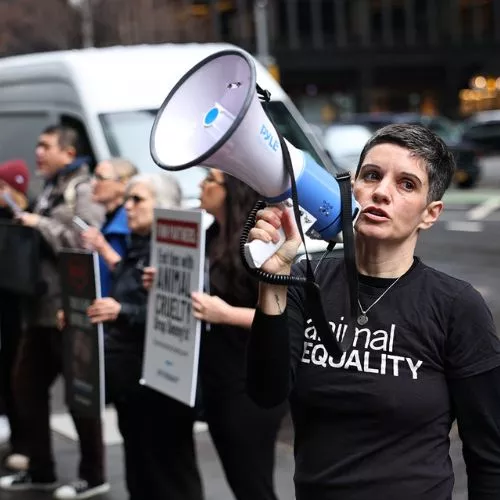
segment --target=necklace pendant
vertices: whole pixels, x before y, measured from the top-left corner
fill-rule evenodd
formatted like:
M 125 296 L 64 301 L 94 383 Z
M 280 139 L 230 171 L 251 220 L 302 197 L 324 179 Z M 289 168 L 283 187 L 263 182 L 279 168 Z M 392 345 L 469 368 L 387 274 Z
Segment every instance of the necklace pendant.
M 368 318 L 367 315 L 363 313 L 364 314 L 360 314 L 357 318 L 357 323 L 362 326 L 366 324 L 368 322 Z

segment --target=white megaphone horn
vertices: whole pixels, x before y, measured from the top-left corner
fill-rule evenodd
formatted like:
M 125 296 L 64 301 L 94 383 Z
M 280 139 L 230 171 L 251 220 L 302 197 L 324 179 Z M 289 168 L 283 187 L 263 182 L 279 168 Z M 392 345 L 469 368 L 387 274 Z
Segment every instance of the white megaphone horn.
M 185 74 L 169 93 L 158 112 L 151 132 L 150 147 L 152 158 L 161 168 L 172 171 L 180 170 L 201 164 L 222 170 L 249 185 L 271 204 L 283 202 L 291 197 L 291 183 L 289 174 L 284 167 L 282 150 L 277 132 L 263 109 L 256 92 L 256 70 L 251 56 L 244 51 L 235 49 L 216 52 L 200 62 Z M 313 224 L 309 233 L 327 241 L 334 239 L 341 230 L 341 198 L 339 185 L 335 178 L 309 156 L 285 140 L 290 156 L 297 187 L 298 201 L 302 211 Z M 284 234 L 277 244 L 254 241 L 245 246 L 245 256 L 250 266 L 258 267 L 275 253 L 284 240 Z M 353 198 L 353 216 L 358 212 L 358 206 Z

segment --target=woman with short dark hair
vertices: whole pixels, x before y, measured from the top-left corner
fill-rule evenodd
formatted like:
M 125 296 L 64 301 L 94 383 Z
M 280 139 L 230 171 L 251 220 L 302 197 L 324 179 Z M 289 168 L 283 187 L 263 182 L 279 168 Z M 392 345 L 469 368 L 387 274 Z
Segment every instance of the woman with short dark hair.
M 295 487 L 297 500 L 451 500 L 454 481 L 450 452 L 449 432 L 456 418 L 464 446 L 469 500 L 494 500 L 500 498 L 500 347 L 493 318 L 483 298 L 470 284 L 427 266 L 414 254 L 420 232 L 431 228 L 438 220 L 444 205 L 441 200 L 451 181 L 456 163 L 443 141 L 424 126 L 399 124 L 378 130 L 363 148 L 353 184 L 353 193 L 361 208 L 354 227 L 358 277 L 357 316 L 351 319 L 344 259 L 325 259 L 313 266 L 322 295 L 328 331 L 317 331 L 303 289 L 261 284 L 258 309 L 253 323 L 248 356 L 248 386 L 253 399 L 263 406 L 274 406 L 289 398 L 295 427 Z M 290 216 L 277 207 L 268 207 L 258 214 L 256 227 L 251 230 L 250 240 L 278 241 L 278 228 L 284 228 L 286 242 L 261 268 L 273 274 L 305 276 L 304 262 L 291 267 L 301 240 Z M 326 350 L 325 335 L 332 335 L 331 341 L 352 337 L 352 344 L 341 357 Z

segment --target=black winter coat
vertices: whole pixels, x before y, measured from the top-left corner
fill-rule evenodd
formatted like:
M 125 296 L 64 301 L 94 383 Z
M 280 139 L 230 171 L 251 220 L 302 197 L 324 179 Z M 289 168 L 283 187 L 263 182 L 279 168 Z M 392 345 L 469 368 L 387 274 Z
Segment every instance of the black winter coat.
M 110 296 L 121 304 L 121 309 L 118 317 L 114 322 L 106 324 L 105 349 L 105 359 L 107 399 L 113 401 L 126 398 L 130 393 L 139 387 L 139 380 L 141 375 L 147 311 L 147 293 L 142 284 L 142 278 L 143 268 L 149 265 L 150 253 L 150 236 L 142 236 L 132 235 L 130 245 L 126 254 L 113 273 L 113 280 Z

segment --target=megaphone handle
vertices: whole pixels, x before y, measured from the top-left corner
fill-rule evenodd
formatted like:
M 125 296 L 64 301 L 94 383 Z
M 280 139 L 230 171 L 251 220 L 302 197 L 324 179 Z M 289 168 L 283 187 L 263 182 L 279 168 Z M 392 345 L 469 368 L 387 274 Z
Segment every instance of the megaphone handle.
M 245 260 L 252 269 L 259 268 L 273 255 L 276 253 L 286 240 L 285 234 L 282 228 L 278 230 L 280 237 L 279 241 L 277 243 L 269 242 L 265 242 L 261 240 L 255 240 L 244 245 L 244 250 Z

